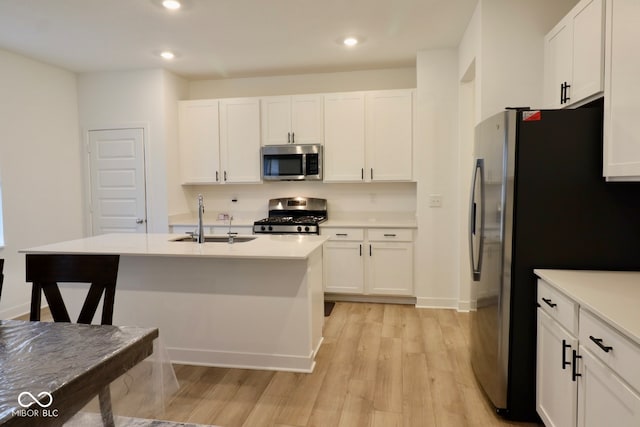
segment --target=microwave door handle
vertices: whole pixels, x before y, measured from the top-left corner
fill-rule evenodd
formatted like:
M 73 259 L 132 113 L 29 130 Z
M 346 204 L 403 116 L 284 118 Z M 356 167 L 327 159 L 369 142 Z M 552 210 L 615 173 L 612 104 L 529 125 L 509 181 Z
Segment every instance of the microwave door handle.
M 305 154 L 301 154 L 302 164 L 302 179 L 304 179 L 306 177 L 307 173 L 307 155 Z

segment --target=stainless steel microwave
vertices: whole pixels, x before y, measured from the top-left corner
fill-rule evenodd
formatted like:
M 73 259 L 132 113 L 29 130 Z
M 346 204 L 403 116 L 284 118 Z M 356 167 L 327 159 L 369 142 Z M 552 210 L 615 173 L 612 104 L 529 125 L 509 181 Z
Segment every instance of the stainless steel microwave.
M 323 180 L 323 147 L 317 144 L 309 145 L 296 145 L 288 144 L 286 145 L 277 145 L 263 146 L 261 151 L 262 163 L 262 174 L 263 180 L 288 180 L 292 181 L 301 180 Z

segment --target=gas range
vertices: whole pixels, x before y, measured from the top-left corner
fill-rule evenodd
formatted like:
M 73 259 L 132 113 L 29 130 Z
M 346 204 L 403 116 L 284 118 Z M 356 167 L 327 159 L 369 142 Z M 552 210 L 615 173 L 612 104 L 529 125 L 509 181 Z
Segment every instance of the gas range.
M 253 230 L 255 234 L 319 234 L 319 224 L 327 220 L 327 203 L 326 199 L 296 197 L 294 198 L 281 198 L 269 200 L 269 217 L 254 222 Z

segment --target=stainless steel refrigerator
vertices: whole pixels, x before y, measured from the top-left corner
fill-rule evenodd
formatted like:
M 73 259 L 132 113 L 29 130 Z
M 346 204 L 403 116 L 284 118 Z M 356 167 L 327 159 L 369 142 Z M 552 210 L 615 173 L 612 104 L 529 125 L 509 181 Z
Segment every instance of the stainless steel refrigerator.
M 499 414 L 514 420 L 535 420 L 536 288 L 534 268 L 623 270 L 640 270 L 640 183 L 607 183 L 602 177 L 602 101 L 590 107 L 571 110 L 506 110 L 484 121 L 475 128 L 474 167 L 469 218 L 469 240 L 474 292 L 477 298 L 477 310 L 472 313 L 471 330 L 471 362 L 476 377 Z

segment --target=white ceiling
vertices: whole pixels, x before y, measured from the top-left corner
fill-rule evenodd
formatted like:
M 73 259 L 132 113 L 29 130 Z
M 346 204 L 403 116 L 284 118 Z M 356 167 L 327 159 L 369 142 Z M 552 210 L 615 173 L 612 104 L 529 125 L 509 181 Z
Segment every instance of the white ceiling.
M 180 11 L 170 12 L 159 6 L 160 0 L 0 0 L 0 47 L 77 72 L 162 67 L 190 79 L 243 77 L 343 71 L 414 66 L 417 50 L 457 46 L 474 10 L 477 0 L 182 0 L 186 4 Z M 338 40 L 348 35 L 364 38 L 364 43 L 354 48 L 346 48 Z M 162 49 L 173 49 L 178 56 L 168 63 L 157 56 Z

